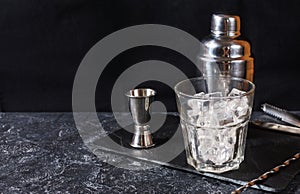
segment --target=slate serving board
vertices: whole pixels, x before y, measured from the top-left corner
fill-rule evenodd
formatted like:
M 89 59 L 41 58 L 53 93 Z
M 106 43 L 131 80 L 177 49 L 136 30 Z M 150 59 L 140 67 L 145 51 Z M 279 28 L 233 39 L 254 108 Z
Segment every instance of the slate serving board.
M 181 170 L 234 183 L 239 185 L 243 185 L 267 171 L 280 164 L 295 154 L 300 151 L 300 136 L 296 135 L 263 129 L 255 126 L 249 125 L 247 138 L 245 159 L 238 170 L 235 170 L 221 174 L 198 172 L 194 168 L 187 164 L 186 159 L 185 151 L 182 151 L 177 157 L 172 160 L 167 162 L 160 160 L 160 156 L 155 156 L 155 152 L 152 153 L 151 149 L 142 150 L 133 148 L 131 148 L 129 144 L 131 140 L 132 134 L 124 129 L 121 128 L 108 135 L 112 140 L 126 148 L 124 151 L 115 148 L 105 144 L 101 144 L 100 149 L 128 156 Z M 270 177 L 265 181 L 258 185 L 253 187 L 259 189 L 266 191 L 279 192 L 286 188 L 286 187 L 296 174 L 300 173 L 300 159 L 292 163 L 287 167 L 280 170 L 280 172 Z M 157 147 L 168 141 L 174 134 L 179 125 L 179 117 L 174 115 L 167 115 L 167 118 L 163 126 L 153 134 L 153 139 Z

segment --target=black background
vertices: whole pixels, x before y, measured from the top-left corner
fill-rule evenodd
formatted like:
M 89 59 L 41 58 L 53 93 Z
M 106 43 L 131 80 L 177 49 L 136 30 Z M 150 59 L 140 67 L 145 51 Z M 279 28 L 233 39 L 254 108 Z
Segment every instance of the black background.
M 241 19 L 241 33 L 251 44 L 251 50 L 255 59 L 255 68 L 254 81 L 256 85 L 255 104 L 254 108 L 258 110 L 261 103 L 267 102 L 291 110 L 300 110 L 300 101 L 298 95 L 300 94 L 299 81 L 300 31 L 300 7 L 297 0 L 232 0 L 228 1 L 220 0 L 162 0 L 158 1 L 144 0 L 128 0 L 124 1 L 102 0 L 0 0 L 0 88 L 2 95 L 1 107 L 3 111 L 72 111 L 72 87 L 75 74 L 82 59 L 92 46 L 100 40 L 111 33 L 129 26 L 141 24 L 162 24 L 176 27 L 189 33 L 200 40 L 209 33 L 211 14 L 216 13 L 226 13 L 239 15 Z M 129 66 L 144 60 L 163 60 L 181 68 L 189 76 L 193 76 L 194 71 L 193 67 L 187 59 L 170 50 L 156 47 L 139 47 L 124 52 L 113 59 L 100 78 L 101 86 L 97 87 L 96 96 L 96 106 L 98 111 L 110 111 L 110 93 L 113 85 L 118 76 Z M 150 84 L 161 92 L 159 99 L 165 102 L 169 111 L 176 111 L 175 101 L 173 91 L 165 86 L 158 83 L 145 83 L 145 85 Z

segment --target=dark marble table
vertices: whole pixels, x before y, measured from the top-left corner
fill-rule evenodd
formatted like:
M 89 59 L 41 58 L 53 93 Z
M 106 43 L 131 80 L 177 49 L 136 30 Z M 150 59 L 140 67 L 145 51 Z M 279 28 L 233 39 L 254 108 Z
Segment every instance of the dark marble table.
M 97 156 L 92 153 L 83 142 L 75 126 L 72 113 L 1 113 L 0 126 L 0 193 L 10 194 L 13 193 L 219 193 L 229 193 L 240 186 L 234 184 L 163 166 L 150 163 L 103 151 Z M 297 175 L 282 193 L 290 194 L 293 193 L 300 193 L 300 175 Z M 113 129 L 116 124 L 111 113 L 99 113 L 99 118 L 104 125 Z M 119 167 L 125 162 L 131 164 L 132 169 L 136 168 L 145 167 L 144 170 L 130 170 Z M 254 189 L 248 189 L 242 193 L 254 193 L 256 194 L 267 193 L 262 191 Z

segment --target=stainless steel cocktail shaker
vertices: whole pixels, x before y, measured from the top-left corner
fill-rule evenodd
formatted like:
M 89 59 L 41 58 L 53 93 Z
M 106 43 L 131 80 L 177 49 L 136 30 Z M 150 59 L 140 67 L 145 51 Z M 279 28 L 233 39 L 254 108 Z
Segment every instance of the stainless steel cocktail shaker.
M 242 40 L 238 38 L 240 35 L 240 17 L 235 15 L 213 14 L 211 22 L 211 34 L 206 37 L 202 40 L 201 50 L 198 59 L 198 64 L 200 68 L 202 74 L 207 76 L 216 75 L 221 75 L 238 77 L 248 79 L 249 81 L 253 81 L 254 68 L 253 57 L 251 58 L 250 43 L 245 40 Z

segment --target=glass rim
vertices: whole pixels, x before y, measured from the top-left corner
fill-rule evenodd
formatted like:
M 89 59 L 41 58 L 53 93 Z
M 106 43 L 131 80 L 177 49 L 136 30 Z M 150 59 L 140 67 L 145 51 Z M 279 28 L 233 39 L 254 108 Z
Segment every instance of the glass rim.
M 250 84 L 251 85 L 251 89 L 248 91 L 238 96 L 230 96 L 214 97 L 210 97 L 196 96 L 188 94 L 185 93 L 178 90 L 179 85 L 180 85 L 185 82 L 195 80 L 205 80 L 210 77 L 215 77 L 213 76 L 202 76 L 200 77 L 195 77 L 186 79 L 179 82 L 174 86 L 175 93 L 178 95 L 179 95 L 191 98 L 204 100 L 213 99 L 232 99 L 239 98 L 244 96 L 248 96 L 254 93 L 255 89 L 255 84 L 252 82 L 246 79 L 237 77 L 225 76 L 221 76 L 218 78 L 223 78 L 233 80 L 246 82 Z

